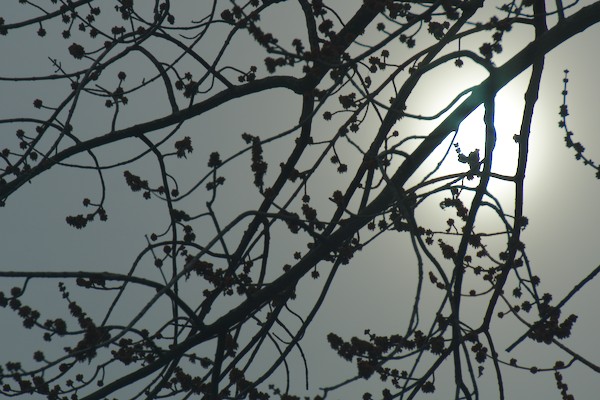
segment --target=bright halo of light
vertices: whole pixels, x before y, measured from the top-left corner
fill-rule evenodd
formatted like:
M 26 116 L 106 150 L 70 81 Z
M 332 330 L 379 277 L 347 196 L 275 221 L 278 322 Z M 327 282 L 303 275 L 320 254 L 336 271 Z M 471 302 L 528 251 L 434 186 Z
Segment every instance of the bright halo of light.
M 496 133 L 496 141 L 493 153 L 492 171 L 499 174 L 512 176 L 516 171 L 519 147 L 514 138 L 519 132 L 521 120 L 522 102 L 516 102 L 514 96 L 503 96 L 499 95 L 496 99 L 494 125 Z M 483 157 L 485 145 L 485 136 L 484 109 L 482 105 L 462 122 L 459 128 L 457 139 L 463 152 L 467 153 L 475 149 L 479 149 L 481 156 Z

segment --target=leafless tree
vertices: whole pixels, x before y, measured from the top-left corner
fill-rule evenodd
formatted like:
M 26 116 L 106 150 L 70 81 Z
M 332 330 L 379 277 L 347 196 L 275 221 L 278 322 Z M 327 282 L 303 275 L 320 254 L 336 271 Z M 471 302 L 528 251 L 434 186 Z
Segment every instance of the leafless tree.
M 543 291 L 521 236 L 528 223 L 523 208 L 531 125 L 547 53 L 600 20 L 600 1 L 585 7 L 534 0 L 494 3 L 472 0 L 363 0 L 270 0 L 185 2 L 171 1 L 28 0 L 0 12 L 0 46 L 38 33 L 37 43 L 52 50 L 50 61 L 39 51 L 39 67 L 48 71 L 34 76 L 0 69 L 3 102 L 34 92 L 33 109 L 1 117 L 0 201 L 8 214 L 20 192 L 36 185 L 49 171 L 72 172 L 88 177 L 81 185 L 82 208 L 64 211 L 67 223 L 85 239 L 91 225 L 108 224 L 119 205 L 109 199 L 132 195 L 118 193 L 126 184 L 143 207 L 154 207 L 156 231 L 147 233 L 145 248 L 131 248 L 132 265 L 98 273 L 99 261 L 63 270 L 3 265 L 0 305 L 40 339 L 21 360 L 4 360 L 0 370 L 1 396 L 52 399 L 156 398 L 263 399 L 271 397 L 296 398 L 289 382 L 304 381 L 311 369 L 302 341 L 340 269 L 383 238 L 393 234 L 413 249 L 413 255 L 398 255 L 415 288 L 403 332 L 333 332 L 326 336 L 333 353 L 356 366 L 346 380 L 311 390 L 316 399 L 330 397 L 350 387 L 361 398 L 410 399 L 440 391 L 455 399 L 506 398 L 504 374 L 507 369 L 552 373 L 563 399 L 573 398 L 561 371 L 579 363 L 599 373 L 600 366 L 564 344 L 578 316 L 560 314 L 564 305 L 597 275 L 597 268 L 559 301 Z M 513 136 L 519 156 L 514 175 L 494 171 L 496 94 L 524 71 L 528 77 L 518 131 Z M 231 130 L 228 119 L 246 127 L 243 113 L 248 104 L 274 100 L 296 105 L 281 112 L 256 116 L 268 131 Z M 519 362 L 509 352 L 536 341 L 561 350 L 566 360 L 543 366 Z M 438 70 L 461 89 L 437 81 L 427 96 L 438 110 L 424 116 L 412 100 L 419 86 L 427 83 Z M 476 149 L 456 136 L 462 122 L 480 106 L 486 110 Z M 522 336 L 509 349 L 497 348 L 493 320 L 517 321 Z M 559 109 L 567 146 L 589 167 L 599 170 L 567 127 L 567 76 L 565 72 L 565 101 Z M 38 285 L 56 288 L 65 301 L 33 306 Z M 497 180 L 511 185 L 514 196 L 506 201 L 493 191 Z M 496 390 L 486 394 L 477 386 L 481 376 L 494 376 Z M 361 383 L 380 379 L 380 391 L 363 394 Z M 317 297 L 302 290 L 300 285 L 320 288 Z M 38 189 L 40 198 L 52 198 L 52 190 Z M 438 382 L 442 373 L 450 374 L 449 386 Z M 485 211 L 494 223 L 478 224 Z M 3 238 L 9 238 L 11 227 L 2 226 Z M 376 295 L 376 289 L 365 286 L 365 295 Z M 36 51 L 25 46 L 23 53 L 34 57 Z M 1 57 L 20 60 L 16 51 Z M 208 124 L 203 117 L 222 112 Z M 3 338 L 1 346 L 11 346 L 13 339 Z M 479 315 L 466 310 L 476 303 Z M 423 213 L 438 215 L 432 223 Z

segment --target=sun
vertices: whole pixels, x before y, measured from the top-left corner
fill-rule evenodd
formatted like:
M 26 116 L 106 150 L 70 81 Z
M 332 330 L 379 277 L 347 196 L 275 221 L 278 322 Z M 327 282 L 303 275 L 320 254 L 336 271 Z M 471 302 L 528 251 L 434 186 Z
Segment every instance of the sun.
M 470 166 L 463 156 L 478 152 L 480 161 L 484 158 L 485 148 L 486 127 L 484 121 L 485 106 L 481 105 L 459 123 L 456 131 L 450 132 L 446 138 L 427 158 L 412 177 L 407 181 L 406 188 L 421 193 L 436 191 L 439 185 L 446 185 L 453 181 L 458 185 L 473 188 L 478 184 L 479 178 L 467 179 Z M 525 94 L 522 88 L 527 87 L 528 74 L 521 74 L 496 93 L 494 100 L 495 109 L 494 124 L 496 139 L 492 160 L 492 175 L 487 185 L 487 192 L 504 205 L 514 204 L 515 180 L 519 157 L 520 145 L 515 139 L 520 133 L 525 103 Z M 476 87 L 486 77 L 475 73 L 462 79 L 450 80 L 433 71 L 430 80 L 424 81 L 416 88 L 407 109 L 410 114 L 417 116 L 432 116 L 437 114 L 438 118 L 415 118 L 399 121 L 398 130 L 425 137 L 436 129 L 471 93 L 467 92 L 457 98 L 465 87 Z M 535 108 L 534 120 L 531 137 L 537 142 L 530 149 L 534 148 L 537 155 L 540 151 L 540 136 L 546 141 L 545 128 L 538 123 L 545 118 L 543 106 L 539 101 Z M 528 197 L 532 196 L 531 189 L 536 187 L 530 183 L 536 180 L 542 172 L 538 164 L 533 166 L 529 159 L 526 171 L 526 178 L 528 182 Z M 440 110 L 449 105 L 454 100 L 454 105 L 443 114 L 439 114 Z M 411 148 L 407 147 L 405 151 L 410 154 Z M 462 156 L 456 153 L 458 147 Z
M 440 182 L 447 182 L 458 179 L 456 185 L 474 188 L 479 182 L 479 178 L 469 179 L 465 174 L 470 168 L 468 161 L 463 157 L 478 152 L 480 161 L 484 158 L 486 129 L 484 119 L 485 108 L 481 105 L 464 119 L 460 124 L 456 132 L 450 134 L 430 156 L 414 179 L 409 183 L 409 187 L 420 188 L 416 190 L 424 193 L 432 190 Z M 504 207 L 514 204 L 515 188 L 514 176 L 516 174 L 519 156 L 519 145 L 515 140 L 515 135 L 519 135 L 525 96 L 513 85 L 504 88 L 498 92 L 495 98 L 495 110 L 494 125 L 496 133 L 496 141 L 492 157 L 492 175 L 487 184 L 487 193 L 493 197 L 486 196 L 486 201 L 492 203 L 499 202 Z M 488 214 L 494 215 L 493 210 L 485 208 L 479 220 L 479 226 L 485 221 L 492 223 L 496 218 L 487 218 Z M 470 191 L 466 191 L 465 196 L 469 198 Z M 429 181 L 431 185 L 425 183 L 422 179 Z M 462 156 L 456 153 L 459 148 Z M 444 177 L 448 178 L 441 181 L 437 180 Z M 433 174 L 429 173 L 438 170 Z
M 514 176 L 517 166 L 519 146 L 513 138 L 519 134 L 524 104 L 523 87 L 527 87 L 527 75 L 523 74 L 512 81 L 496 93 L 494 126 L 496 131 L 496 142 L 493 154 L 492 172 L 501 175 Z M 483 71 L 475 70 L 462 74 L 455 79 L 447 79 L 456 72 L 454 66 L 442 66 L 437 70 L 428 72 L 428 79 L 421 82 L 415 88 L 407 109 L 411 114 L 421 116 L 432 116 L 449 105 L 466 87 L 475 87 L 488 77 Z M 454 140 L 459 146 L 462 153 L 468 155 L 477 149 L 482 159 L 485 152 L 485 137 L 484 108 L 482 104 L 463 120 L 458 127 Z M 471 93 L 465 93 L 451 108 L 437 118 L 430 120 L 421 119 L 407 124 L 409 129 L 414 127 L 416 132 L 424 134 L 434 128 L 461 103 L 467 99 Z M 439 170 L 443 175 L 468 170 L 469 166 L 459 162 L 457 154 L 451 149 Z M 431 155 L 424 168 L 429 169 L 437 164 L 452 144 L 453 132 Z
M 519 147 L 514 137 L 519 134 L 520 128 L 523 102 L 519 100 L 513 93 L 500 92 L 496 95 L 494 126 L 496 134 L 496 141 L 493 152 L 492 161 L 492 172 L 500 175 L 513 176 L 516 171 L 518 159 Z M 483 158 L 485 145 L 485 136 L 484 109 L 482 105 L 461 122 L 456 139 L 465 155 L 477 148 Z
M 516 188 L 514 180 L 519 158 L 519 144 L 514 140 L 520 131 L 524 101 L 523 94 L 509 87 L 498 92 L 495 98 L 495 107 L 494 126 L 496 133 L 496 141 L 492 156 L 492 175 L 487 184 L 484 202 L 489 205 L 480 208 L 476 223 L 477 229 L 488 232 L 496 232 L 501 230 L 503 222 L 498 219 L 497 209 L 501 209 L 510 214 L 513 206 Z M 481 105 L 465 118 L 458 127 L 457 131 L 450 134 L 430 156 L 413 179 L 409 181 L 408 187 L 414 189 L 420 194 L 433 193 L 442 185 L 452 182 L 453 187 L 462 187 L 466 189 L 460 198 L 468 205 L 474 194 L 473 189 L 479 185 L 480 178 L 466 173 L 470 170 L 469 162 L 463 157 L 478 153 L 480 162 L 484 159 L 486 130 L 484 119 L 485 108 Z M 436 224 L 438 214 L 430 210 L 421 216 L 425 223 Z M 436 206 L 441 199 L 448 196 L 448 191 L 443 191 L 431 199 Z
M 517 165 L 519 151 L 519 147 L 514 138 L 519 133 L 520 125 L 520 112 L 508 96 L 500 97 L 496 97 L 496 105 L 494 121 L 494 126 L 496 133 L 496 141 L 492 156 L 492 172 L 504 175 L 514 175 Z M 478 149 L 482 157 L 485 150 L 485 134 L 486 128 L 483 120 L 484 116 L 484 111 L 483 106 L 480 106 L 460 124 L 456 137 L 456 140 L 460 147 L 463 153 L 468 154 L 472 151 Z

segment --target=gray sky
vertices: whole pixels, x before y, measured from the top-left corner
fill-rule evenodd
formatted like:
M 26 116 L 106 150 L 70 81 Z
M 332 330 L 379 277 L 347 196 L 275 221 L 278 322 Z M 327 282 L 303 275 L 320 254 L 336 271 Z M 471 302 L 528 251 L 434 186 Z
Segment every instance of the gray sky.
M 596 77 L 598 60 L 594 60 L 600 30 L 600 25 L 589 29 L 548 55 L 533 127 L 524 211 L 530 222 L 523 236 L 532 265 L 542 280 L 540 292 L 551 291 L 557 301 L 599 264 L 598 237 L 600 184 L 591 169 L 583 167 L 564 146 L 563 133 L 557 126 L 564 68 L 569 68 L 569 127 L 588 150 L 585 155 L 599 159 L 600 145 L 595 126 L 600 85 Z M 100 194 L 98 176 L 91 171 L 56 167 L 19 189 L 0 210 L 1 270 L 63 271 L 72 270 L 127 272 L 138 253 L 146 246 L 145 235 L 162 231 L 168 222 L 163 203 L 144 200 L 125 186 L 123 169 L 154 179 L 158 167 L 153 159 L 144 159 L 122 168 L 106 170 L 108 222 L 96 222 L 80 232 L 66 225 L 64 216 L 87 211 L 80 205 L 85 196 L 97 201 Z M 310 368 L 310 392 L 315 395 L 320 387 L 351 377 L 356 367 L 340 359 L 329 347 L 325 338 L 331 330 L 346 338 L 361 336 L 366 328 L 382 335 L 405 331 L 416 284 L 415 257 L 406 232 L 383 235 L 340 270 L 327 299 L 307 333 L 303 345 Z M 226 159 L 244 146 L 240 136 L 244 131 L 266 139 L 296 124 L 300 107 L 299 98 L 278 90 L 232 102 L 186 123 L 176 138 L 192 136 L 194 151 L 187 160 L 169 159 L 169 168 L 185 192 L 207 172 L 206 163 L 211 152 L 217 151 Z M 53 72 L 48 56 L 59 58 L 66 70 L 76 66 L 66 50 L 68 42 L 57 38 L 62 26 L 47 24 L 48 38 L 38 38 L 32 26 L 0 39 L 0 65 L 0 76 L 26 76 Z M 563 309 L 563 316 L 574 312 L 580 317 L 567 344 L 596 364 L 600 361 L 600 347 L 595 343 L 600 324 L 596 281 L 589 284 Z M 214 209 L 225 224 L 242 211 L 257 205 L 261 196 L 246 183 L 252 179 L 248 153 L 221 170 L 227 180 Z M 0 118 L 46 114 L 33 108 L 33 100 L 55 101 L 65 94 L 65 88 L 53 82 L 17 84 L 0 81 Z M 468 85 L 469 78 L 476 85 L 485 74 L 455 71 L 453 76 L 434 76 L 418 87 L 408 112 L 427 114 L 453 96 Z M 551 373 L 533 375 L 505 368 L 507 398 L 559 398 Z M 3 310 L 2 363 L 18 357 L 30 361 L 32 348 L 40 344 L 39 333 L 24 332 L 14 314 Z M 521 102 L 529 71 L 503 91 L 497 117 L 503 128 L 497 135 L 508 153 L 520 114 L 510 107 Z M 156 84 L 126 107 L 117 124 L 121 128 L 170 112 L 160 88 Z M 99 100 L 82 99 L 73 123 L 83 139 L 107 132 L 110 116 Z M 334 206 L 326 199 L 336 188 L 343 189 L 353 174 L 338 175 L 332 165 L 325 165 L 310 185 L 311 195 L 324 214 Z M 224 56 L 222 65 L 233 64 L 244 70 L 255 64 L 264 77 L 266 72 L 254 42 L 240 34 Z M 284 16 L 298 8 L 283 3 L 262 21 L 286 45 L 302 31 L 302 21 Z M 578 364 L 563 374 L 575 398 L 593 398 L 600 387 L 598 375 Z M 554 349 L 526 342 L 510 354 L 526 366 L 568 358 Z M 280 246 L 273 249 L 269 265 L 275 277 L 284 263 L 292 263 L 294 251 L 307 251 L 303 241 L 296 242 L 281 229 Z M 54 283 L 41 282 L 30 302 L 58 314 L 65 312 Z M 141 143 L 132 140 L 98 150 L 98 155 L 104 165 L 133 156 L 145 148 Z M 493 321 L 498 349 L 504 349 L 525 332 L 522 326 L 507 318 Z M 265 157 L 269 162 L 268 182 L 274 179 L 279 163 L 287 159 L 293 136 L 265 146 Z M 308 280 L 299 286 L 299 297 L 292 305 L 306 312 L 327 273 L 324 267 L 319 282 Z M 422 225 L 436 224 L 440 230 L 449 216 L 432 201 L 416 216 Z M 117 314 L 116 319 L 135 314 L 152 293 L 134 290 Z M 421 313 L 425 328 L 438 304 L 440 293 L 426 283 Z M 141 57 L 118 65 L 129 74 L 127 84 L 139 81 L 150 68 Z M 71 293 L 91 312 L 103 313 L 105 303 L 70 284 Z M 304 394 L 303 367 L 298 354 L 291 355 L 292 393 Z M 507 35 L 505 51 L 495 59 L 499 66 L 525 42 L 527 31 Z M 358 393 L 380 387 L 380 382 L 374 377 L 347 390 L 333 393 L 332 398 L 361 398 Z M 458 140 L 465 154 L 482 144 L 469 138 L 478 135 L 476 122 L 459 132 Z M 202 190 L 176 206 L 200 213 L 210 194 Z M 178 23 L 203 15 L 192 2 L 177 3 Z M 8 23 L 27 13 L 28 8 L 11 1 L 0 12 Z M 361 2 L 340 0 L 327 2 L 346 20 Z M 14 146 L 16 125 L 0 124 L 0 147 Z M 408 122 L 399 124 L 399 131 L 425 135 L 432 125 Z M 208 241 L 216 234 L 210 223 L 196 226 L 199 243 Z M 495 395 L 492 365 L 488 363 L 481 387 Z M 201 49 L 209 60 L 217 52 L 221 31 Z M 140 275 L 161 280 L 149 258 L 140 265 Z M 330 137 L 332 127 L 319 118 L 313 137 Z M 350 145 L 339 150 L 350 166 L 361 158 Z M 356 142 L 365 146 L 373 133 L 363 127 Z M 512 192 L 498 184 L 498 196 L 509 201 Z M 171 48 L 157 45 L 155 51 L 167 60 Z M 476 316 L 482 309 L 476 299 L 468 306 Z M 89 164 L 89 157 L 78 157 L 68 162 Z M 447 399 L 447 394 L 437 391 L 430 399 Z M 16 283 L 5 281 L 0 289 L 6 292 Z M 231 233 L 231 244 L 241 233 L 241 228 Z M 114 18 L 108 6 L 101 18 Z M 160 307 L 154 312 L 158 319 L 149 323 L 160 324 Z M 186 287 L 188 297 L 202 295 Z M 440 384 L 453 376 L 435 376 Z M 585 1 L 568 11 L 577 11 Z M 375 132 L 377 119 L 371 116 Z

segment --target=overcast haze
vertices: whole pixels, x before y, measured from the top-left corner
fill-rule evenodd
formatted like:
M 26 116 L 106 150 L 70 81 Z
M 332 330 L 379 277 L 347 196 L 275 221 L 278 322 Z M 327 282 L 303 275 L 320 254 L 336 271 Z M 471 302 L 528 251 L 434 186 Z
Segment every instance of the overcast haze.
M 600 250 L 598 241 L 600 184 L 593 170 L 582 165 L 564 145 L 563 132 L 557 125 L 562 97 L 564 69 L 569 69 L 569 127 L 586 147 L 586 156 L 600 160 L 600 139 L 598 135 L 598 113 L 600 86 L 598 75 L 600 26 L 594 26 L 548 54 L 532 130 L 524 213 L 530 221 L 523 235 L 528 257 L 542 281 L 540 292 L 552 292 L 557 302 L 600 263 Z M 153 177 L 159 170 L 152 157 L 105 171 L 107 221 L 94 223 L 79 231 L 65 224 L 65 216 L 85 212 L 81 205 L 84 197 L 97 201 L 101 193 L 98 174 L 88 169 L 53 167 L 12 194 L 0 210 L 0 271 L 107 271 L 126 273 L 152 233 L 161 233 L 170 223 L 163 203 L 144 200 L 125 185 L 123 169 Z M 347 338 L 363 335 L 365 328 L 382 335 L 405 331 L 411 311 L 417 277 L 414 254 L 407 231 L 381 236 L 339 271 L 326 300 L 306 334 L 302 345 L 309 367 L 310 389 L 305 391 L 303 361 L 297 352 L 291 355 L 292 393 L 315 396 L 321 387 L 335 384 L 354 375 L 356 366 L 339 358 L 325 340 L 330 331 Z M 205 166 L 211 152 L 218 151 L 224 160 L 246 147 L 240 135 L 245 132 L 267 138 L 294 127 L 300 114 L 300 98 L 280 89 L 236 100 L 185 123 L 175 139 L 191 136 L 194 150 L 186 159 L 168 158 L 169 171 L 175 176 L 184 194 L 209 171 Z M 59 23 L 49 23 L 46 38 L 38 37 L 33 26 L 0 37 L 0 77 L 46 75 L 55 71 L 48 57 L 60 59 L 66 71 L 77 65 L 66 49 L 73 40 L 61 40 Z M 597 339 L 600 329 L 599 284 L 596 279 L 564 306 L 563 315 L 578 314 L 572 337 L 563 342 L 594 363 L 600 362 L 600 349 Z M 227 225 L 236 215 L 259 204 L 261 195 L 251 187 L 250 156 L 248 152 L 218 172 L 227 178 L 213 210 Z M 36 97 L 50 103 L 66 96 L 68 87 L 56 81 L 23 83 L 0 80 L 0 119 L 45 115 L 32 106 Z M 407 112 L 424 115 L 433 112 L 463 89 L 484 79 L 486 71 L 466 70 L 460 79 L 442 73 L 419 86 Z M 2 363 L 19 358 L 31 362 L 32 349 L 41 344 L 41 333 L 23 330 L 19 317 L 7 310 L 0 310 L 3 320 L 0 336 Z M 520 111 L 510 108 L 522 103 L 530 69 L 501 91 L 497 114 L 499 143 L 510 151 L 520 120 Z M 171 113 L 159 82 L 140 95 L 134 94 L 116 122 L 119 129 Z M 507 399 L 559 399 L 552 374 L 531 374 L 506 368 Z M 303 31 L 303 20 L 293 17 L 300 7 L 292 1 L 278 5 L 262 18 L 263 27 L 287 45 Z M 83 99 L 72 122 L 84 140 L 109 131 L 111 114 L 100 100 Z M 339 175 L 327 160 L 310 184 L 311 195 L 324 214 L 335 210 L 328 198 L 334 190 L 346 187 L 353 174 Z M 221 65 L 235 65 L 244 70 L 255 64 L 261 77 L 267 75 L 258 46 L 246 35 L 239 35 L 225 54 Z M 576 399 L 597 399 L 600 383 L 598 374 L 578 364 L 565 372 L 565 380 Z M 282 265 L 294 262 L 293 252 L 306 252 L 306 246 L 282 227 L 274 230 L 284 244 L 271 250 L 272 277 L 279 275 Z M 530 366 L 568 358 L 556 349 L 527 340 L 509 355 Z M 130 140 L 102 147 L 96 154 L 104 166 L 135 156 L 147 148 L 141 141 Z M 270 165 L 265 180 L 272 181 L 294 145 L 294 135 L 264 145 L 264 156 Z M 57 315 L 65 311 L 55 282 L 33 282 L 36 292 L 29 292 L 29 303 L 41 308 L 55 302 Z M 291 303 L 302 316 L 308 312 L 328 272 L 324 267 L 318 282 L 308 279 L 298 284 L 298 299 Z M 507 318 L 493 320 L 498 349 L 503 350 L 525 332 L 522 325 Z M 121 303 L 114 320 L 124 322 L 137 312 L 154 293 L 135 289 Z M 448 213 L 438 208 L 440 198 L 433 198 L 415 214 L 419 224 L 444 228 Z M 153 72 L 142 56 L 134 56 L 117 65 L 128 74 L 127 83 L 132 85 Z M 177 22 L 183 25 L 205 14 L 203 2 L 171 2 Z M 441 294 L 426 281 L 420 321 L 427 327 L 435 315 Z M 92 313 L 96 309 L 102 317 L 111 299 L 95 298 L 71 282 L 68 290 Z M 0 11 L 7 24 L 38 12 L 13 1 L 3 0 Z M 360 398 L 363 392 L 381 387 L 377 377 L 332 394 L 331 398 Z M 460 130 L 457 140 L 465 154 L 483 145 L 475 137 L 478 121 Z M 520 46 L 532 36 L 518 31 L 506 35 L 505 51 L 494 60 L 499 66 L 514 53 L 510 43 Z M 176 207 L 200 212 L 211 195 L 204 190 L 180 201 Z M 1 124 L 0 148 L 18 146 L 15 134 L 18 124 Z M 363 2 L 338 0 L 329 2 L 345 21 Z M 398 130 L 422 136 L 432 128 L 430 122 L 399 122 Z M 207 59 L 212 59 L 220 47 L 224 28 L 200 50 Z M 217 232 L 207 223 L 194 227 L 198 243 L 207 243 Z M 315 142 L 331 136 L 331 125 L 319 118 L 314 127 Z M 482 392 L 489 390 L 496 399 L 494 374 L 491 365 L 482 379 Z M 338 150 L 351 167 L 362 156 L 350 145 Z M 155 53 L 160 60 L 174 58 L 178 50 L 156 44 Z M 139 267 L 149 279 L 161 279 L 150 258 Z M 502 199 L 512 199 L 512 188 L 498 183 L 496 194 Z M 435 377 L 440 386 L 454 379 L 450 368 Z M 66 162 L 91 166 L 88 155 L 79 155 Z M 213 321 L 230 302 L 226 298 L 210 313 Z M 17 282 L 2 278 L 0 289 L 7 293 Z M 107 5 L 99 19 L 119 18 Z M 308 166 L 321 153 L 317 150 L 300 162 Z M 359 146 L 367 146 L 371 138 L 366 133 L 356 139 Z M 231 231 L 231 243 L 244 232 L 241 226 Z M 427 398 L 450 399 L 449 394 L 438 391 Z M 271 380 L 283 386 L 284 372 L 279 372 Z M 470 303 L 474 316 L 481 312 L 476 299 Z M 169 312 L 168 305 L 162 304 L 152 313 Z M 498 160 L 498 168 L 509 170 L 515 167 Z M 371 113 L 373 134 L 380 123 Z M 567 11 L 569 15 L 585 5 L 583 1 Z M 189 287 L 186 297 L 197 295 Z M 115 77 L 118 69 L 106 73 Z M 507 309 L 499 302 L 498 311 Z M 45 309 L 51 315 L 54 306 Z

